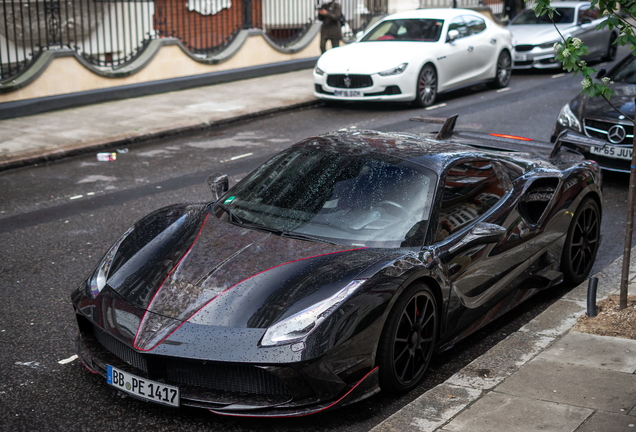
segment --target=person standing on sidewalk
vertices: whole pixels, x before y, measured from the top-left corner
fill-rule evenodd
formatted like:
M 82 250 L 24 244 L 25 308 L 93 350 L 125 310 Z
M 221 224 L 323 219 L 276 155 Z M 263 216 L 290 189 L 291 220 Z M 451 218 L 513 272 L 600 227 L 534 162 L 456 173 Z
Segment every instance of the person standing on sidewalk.
M 341 13 L 341 5 L 335 0 L 321 5 L 318 12 L 318 19 L 322 21 L 320 45 L 321 53 L 326 52 L 326 41 L 330 39 L 332 48 L 339 46 L 341 38 L 341 26 L 340 21 Z

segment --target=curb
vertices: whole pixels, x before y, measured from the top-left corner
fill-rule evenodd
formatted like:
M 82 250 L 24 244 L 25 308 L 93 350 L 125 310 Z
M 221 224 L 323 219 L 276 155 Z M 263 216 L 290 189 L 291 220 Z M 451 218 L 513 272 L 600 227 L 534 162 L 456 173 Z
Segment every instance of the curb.
M 314 108 L 324 105 L 324 101 L 315 99 L 309 101 L 301 102 L 290 105 L 262 110 L 214 121 L 181 125 L 137 134 L 131 133 L 90 142 L 81 142 L 70 144 L 65 148 L 58 149 L 44 153 L 40 152 L 36 154 L 23 156 L 5 161 L 0 161 L 0 172 L 21 167 L 44 163 L 93 152 L 141 143 L 160 138 L 168 137 L 230 125 L 280 113 Z

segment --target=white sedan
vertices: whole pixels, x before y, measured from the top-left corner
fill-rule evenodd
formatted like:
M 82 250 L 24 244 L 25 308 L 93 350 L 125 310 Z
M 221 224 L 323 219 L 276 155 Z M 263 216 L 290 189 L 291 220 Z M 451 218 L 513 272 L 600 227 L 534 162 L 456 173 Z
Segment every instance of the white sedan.
M 357 42 L 329 50 L 320 57 L 314 70 L 315 97 L 328 100 L 373 101 L 412 101 L 414 105 L 422 107 L 433 105 L 438 94 L 482 82 L 489 82 L 495 88 L 506 87 L 510 81 L 512 66 L 512 48 L 510 32 L 478 12 L 465 9 L 424 9 L 389 15 L 370 28 Z

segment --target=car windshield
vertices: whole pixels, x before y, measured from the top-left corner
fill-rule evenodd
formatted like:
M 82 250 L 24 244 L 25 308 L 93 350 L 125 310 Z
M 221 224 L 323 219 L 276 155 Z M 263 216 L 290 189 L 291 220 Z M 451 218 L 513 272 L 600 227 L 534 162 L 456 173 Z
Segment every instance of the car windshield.
M 526 9 L 517 15 L 512 22 L 511 25 L 535 25 L 540 24 L 542 25 L 547 24 L 552 25 L 553 23 L 547 14 L 537 17 L 533 9 Z M 572 7 L 556 7 L 556 8 L 553 18 L 555 24 L 569 24 L 574 22 L 575 14 L 575 9 Z
M 636 84 L 636 57 L 630 56 L 628 60 L 624 63 L 616 70 L 612 73 L 610 77 L 612 81 L 624 83 L 629 84 Z
M 379 41 L 412 41 L 435 42 L 439 40 L 444 21 L 437 19 L 394 19 L 390 20 L 386 20 L 377 25 L 374 29 L 362 38 L 360 42 Z
M 427 227 L 434 187 L 437 177 L 434 172 L 411 162 L 362 150 L 342 150 L 318 145 L 314 148 L 293 147 L 276 156 L 250 174 L 221 198 L 215 212 L 220 219 L 241 224 L 248 228 L 268 230 L 280 235 L 354 246 L 381 247 L 405 247 L 422 245 Z

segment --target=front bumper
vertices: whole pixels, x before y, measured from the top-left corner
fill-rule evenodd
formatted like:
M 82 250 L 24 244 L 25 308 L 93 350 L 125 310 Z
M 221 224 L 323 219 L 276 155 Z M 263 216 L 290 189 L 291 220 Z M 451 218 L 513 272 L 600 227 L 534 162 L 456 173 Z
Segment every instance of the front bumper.
M 346 405 L 373 395 L 379 391 L 377 368 L 361 370 L 355 379 L 348 379 L 346 383 L 330 372 L 323 359 L 313 361 L 276 365 L 241 363 L 215 362 L 164 356 L 146 353 L 136 350 L 94 325 L 85 321 L 80 323 L 80 331 L 76 338 L 76 351 L 80 360 L 88 370 L 105 378 L 107 364 L 138 376 L 179 387 L 181 392 L 181 405 L 207 409 L 218 414 L 234 416 L 265 417 L 290 417 L 307 415 Z
M 554 69 L 561 68 L 561 63 L 556 60 L 554 51 L 552 48 L 544 49 L 537 47 L 535 47 L 528 51 L 518 51 L 515 49 L 513 53 L 514 61 L 514 69 Z
M 363 87 L 350 87 L 329 85 L 329 74 L 319 75 L 314 72 L 314 96 L 318 98 L 326 100 L 349 101 L 413 101 L 416 96 L 415 85 L 417 80 L 417 76 L 411 76 L 408 70 L 398 75 L 388 76 L 381 76 L 377 74 L 368 75 L 370 84 Z M 333 94 L 340 91 L 349 92 L 353 91 L 361 93 L 361 96 L 341 95 Z
M 623 159 L 597 154 L 591 152 L 591 146 L 580 143 L 576 143 L 564 141 L 562 145 L 563 147 L 567 147 L 580 153 L 586 158 L 584 159 L 592 160 L 598 164 L 602 170 L 626 173 L 632 172 L 630 168 L 631 164 L 630 160 Z M 570 135 L 574 137 L 580 137 L 582 142 L 583 141 L 591 139 L 587 136 L 562 126 L 557 122 L 553 130 L 551 138 L 551 142 L 555 142 L 560 133 L 567 130 Z M 631 145 L 618 145 L 607 142 L 605 145 L 610 147 L 619 148 L 631 148 Z

